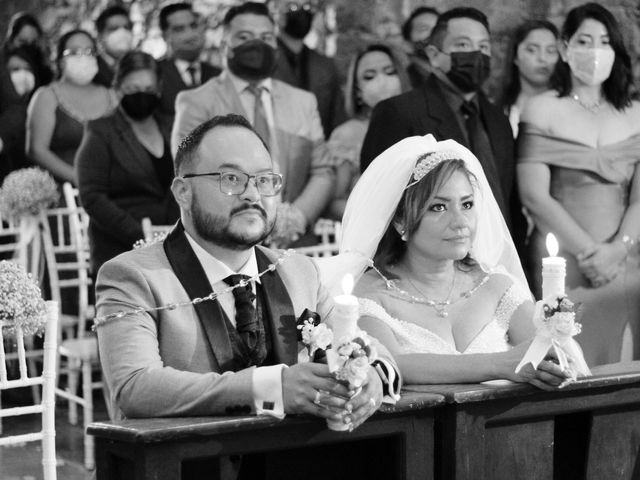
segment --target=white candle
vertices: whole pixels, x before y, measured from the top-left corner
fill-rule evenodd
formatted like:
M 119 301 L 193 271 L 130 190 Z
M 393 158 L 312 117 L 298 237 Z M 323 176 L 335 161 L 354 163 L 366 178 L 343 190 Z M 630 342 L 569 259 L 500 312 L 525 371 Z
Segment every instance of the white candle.
M 553 234 L 549 233 L 546 238 L 546 245 L 549 256 L 542 259 L 542 295 L 543 299 L 553 295 L 559 296 L 563 296 L 565 292 L 566 260 L 564 258 L 557 256 L 559 249 L 558 242 Z
M 357 330 L 357 322 L 359 318 L 359 304 L 357 298 L 351 294 L 354 284 L 354 277 L 350 274 L 346 274 L 342 281 L 342 286 L 343 294 L 337 295 L 334 299 L 335 306 L 332 321 L 332 328 L 334 336 L 333 346 L 349 341 L 354 338 Z

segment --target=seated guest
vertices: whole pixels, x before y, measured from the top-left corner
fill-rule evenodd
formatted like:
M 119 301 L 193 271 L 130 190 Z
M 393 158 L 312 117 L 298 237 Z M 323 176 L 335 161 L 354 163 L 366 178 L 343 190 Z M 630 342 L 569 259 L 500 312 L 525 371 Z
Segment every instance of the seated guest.
M 27 110 L 26 145 L 27 155 L 37 164 L 50 172 L 60 182 L 76 183 L 74 168 L 74 158 L 83 136 L 84 125 L 89 121 L 103 116 L 112 110 L 118 104 L 112 91 L 101 85 L 95 84 L 93 80 L 98 70 L 95 39 L 85 30 L 73 30 L 61 36 L 57 46 L 57 64 L 59 78 L 47 86 L 42 87 L 36 91 Z
M 266 4 L 247 2 L 230 8 L 223 19 L 224 30 L 222 44 L 223 54 L 226 58 L 226 69 L 220 76 L 213 78 L 198 88 L 180 93 L 176 100 L 176 116 L 172 132 L 172 151 L 176 150 L 179 143 L 193 128 L 216 115 L 233 113 L 242 115 L 249 119 L 258 133 L 269 147 L 280 171 L 285 176 L 281 196 L 284 203 L 278 210 L 288 218 L 281 224 L 288 225 L 287 231 L 275 231 L 279 246 L 288 246 L 307 231 L 330 201 L 334 186 L 334 172 L 330 163 L 314 95 L 272 78 L 276 57 L 276 29 Z
M 94 80 L 94 82 L 107 87 L 111 87 L 116 65 L 121 58 L 133 48 L 132 23 L 127 10 L 120 5 L 111 5 L 103 10 L 96 19 L 95 24 L 97 35 L 97 41 L 99 49 L 99 54 L 97 58 L 99 70 Z
M 169 126 L 156 117 L 161 80 L 157 63 L 150 55 L 134 50 L 123 57 L 117 67 L 114 83 L 121 105 L 111 114 L 89 123 L 76 157 L 76 168 L 81 202 L 90 217 L 89 234 L 93 271 L 97 272 L 102 263 L 131 248 L 135 242 L 143 238 L 141 220 L 148 216 L 154 224 L 172 224 L 178 219 L 178 209 L 170 192 L 170 186 L 173 179 L 173 168 L 169 145 Z
M 536 227 L 528 242 L 531 264 L 537 267 L 534 279 L 540 281 L 540 258 L 546 256 L 545 238 L 548 231 L 557 236 L 561 254 L 566 260 L 567 286 L 576 300 L 582 302 L 584 334 L 581 339 L 587 359 L 594 365 L 618 362 L 621 357 L 623 333 L 628 325 L 633 333 L 634 359 L 640 359 L 640 269 L 637 256 L 640 236 L 640 102 L 633 100 L 632 62 L 619 25 L 613 14 L 599 4 L 588 3 L 570 10 L 561 31 L 563 61 L 557 64 L 557 90 L 531 98 L 523 112 L 520 131 L 518 175 L 521 180 L 522 202 L 532 215 Z
M 408 82 L 401 63 L 396 54 L 390 47 L 383 44 L 371 44 L 356 54 L 349 67 L 346 89 L 346 111 L 351 119 L 339 126 L 332 132 L 328 145 L 332 161 L 336 168 L 336 182 L 334 198 L 323 215 L 340 220 L 349 194 L 360 173 L 360 150 L 368 127 L 371 110 L 380 101 L 399 94 L 408 89 Z
M 188 135 L 177 151 L 172 191 L 180 207 L 181 220 L 163 242 L 128 252 L 104 264 L 97 279 L 97 330 L 103 371 L 117 416 L 144 417 L 223 415 L 256 413 L 280 416 L 295 413 L 310 414 L 358 426 L 380 406 L 383 396 L 383 384 L 376 368 L 370 367 L 363 389 L 355 395 L 333 377 L 325 363 L 297 362 L 296 319 L 307 309 L 316 310 L 323 320 L 331 320 L 333 302 L 319 282 L 318 271 L 309 258 L 294 254 L 278 260 L 280 253 L 257 245 L 267 237 L 275 221 L 277 194 L 282 184 L 280 175 L 273 172 L 273 162 L 263 141 L 242 116 L 230 115 L 211 118 Z M 396 378 L 392 363 L 381 345 L 380 375 Z M 220 296 L 190 305 L 189 299 L 206 297 L 214 292 Z M 240 277 L 249 281 L 238 285 Z
M 412 88 L 416 88 L 420 86 L 424 83 L 431 72 L 431 66 L 426 51 L 428 40 L 439 16 L 438 11 L 434 8 L 426 6 L 420 6 L 413 11 L 403 25 L 402 30 L 402 34 L 405 41 L 409 44 L 410 52 L 409 57 L 410 63 L 407 69 Z
M 396 358 L 405 381 L 412 383 L 460 383 L 502 379 L 530 383 L 544 389 L 556 387 L 579 372 L 589 372 L 585 364 L 575 357 L 577 372 L 564 371 L 553 361 L 544 360 L 535 371 L 530 363 L 516 375 L 515 370 L 528 348 L 535 330 L 533 323 L 533 303 L 513 242 L 479 162 L 472 153 L 452 140 L 437 142 L 432 136 L 407 138 L 381 154 L 363 174 L 349 198 L 343 222 L 342 255 L 326 261 L 360 277 L 371 257 L 373 267 L 357 282 L 356 295 L 361 296 L 361 326 L 381 341 Z
M 161 8 L 159 15 L 159 23 L 163 38 L 167 46 L 167 53 L 159 62 L 163 78 L 160 109 L 162 115 L 166 117 L 172 123 L 175 115 L 175 102 L 177 94 L 186 89 L 195 88 L 220 73 L 220 69 L 208 63 L 200 61 L 200 57 L 204 48 L 205 32 L 191 4 L 187 2 L 170 2 Z
M 27 107 L 30 99 L 34 91 L 41 86 L 49 83 L 52 77 L 52 73 L 45 61 L 39 48 L 33 45 L 26 44 L 16 47 L 12 47 L 5 51 L 5 55 L 0 58 L 0 62 L 4 62 L 0 67 L 0 180 L 13 170 L 31 166 L 25 154 L 25 127 Z
M 333 130 L 346 119 L 340 74 L 333 60 L 314 49 L 309 48 L 303 41 L 312 28 L 314 17 L 318 7 L 316 0 L 274 0 L 273 4 L 276 11 L 276 18 L 278 25 L 277 54 L 276 67 L 272 77 L 296 87 L 309 91 L 315 95 L 318 103 L 318 109 L 326 138 L 330 136 Z
M 544 20 L 530 20 L 523 23 L 515 30 L 506 63 L 507 73 L 501 103 L 510 122 L 515 139 L 517 137 L 520 114 L 529 99 L 550 89 L 550 80 L 559 57 L 557 45 L 558 37 L 558 30 L 551 22 Z

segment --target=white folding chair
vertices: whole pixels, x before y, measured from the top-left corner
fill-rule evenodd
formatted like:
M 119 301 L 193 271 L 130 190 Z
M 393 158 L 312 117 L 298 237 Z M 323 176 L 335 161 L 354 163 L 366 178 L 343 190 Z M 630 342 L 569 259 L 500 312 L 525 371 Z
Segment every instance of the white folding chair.
M 154 225 L 149 217 L 144 217 L 141 222 L 145 242 L 149 242 L 155 240 L 159 237 L 162 237 L 169 233 L 174 226 L 173 224 L 169 225 Z
M 0 408 L 0 418 L 30 414 L 42 414 L 42 427 L 41 431 L 10 436 L 0 437 L 0 446 L 14 445 L 32 441 L 42 441 L 42 460 L 44 480 L 56 480 L 55 427 L 55 406 L 56 348 L 58 333 L 58 303 L 49 300 L 46 304 L 47 310 L 47 319 L 45 328 L 43 370 L 40 376 L 29 376 L 27 372 L 27 351 L 25 347 L 24 335 L 20 330 L 16 332 L 15 339 L 17 346 L 20 379 L 8 380 L 3 333 L 0 320 L 0 391 L 27 386 L 42 386 L 42 400 L 32 405 L 8 408 Z
M 314 226 L 314 233 L 318 238 L 318 243 L 314 245 L 296 248 L 296 252 L 302 254 L 315 258 L 322 257 L 329 257 L 335 255 L 339 252 L 339 248 L 341 236 L 341 222 L 327 219 L 319 219 Z
M 77 335 L 64 338 L 60 335 L 58 350 L 58 360 L 66 359 L 67 389 L 56 387 L 55 394 L 69 401 L 69 422 L 73 425 L 78 423 L 77 406 L 83 407 L 83 415 L 85 456 L 84 463 L 86 468 L 91 469 L 95 467 L 93 437 L 86 434 L 86 428 L 93 420 L 93 389 L 102 389 L 102 382 L 93 380 L 94 371 L 100 371 L 97 340 L 94 334 L 86 334 L 86 321 L 91 311 L 88 304 L 88 290 L 90 285 L 89 262 L 86 240 L 77 224 L 85 223 L 81 216 L 86 215 L 80 208 L 58 208 L 47 210 L 41 226 L 43 243 L 51 293 L 53 300 L 61 301 L 63 289 L 74 288 L 78 295 L 78 315 L 62 314 L 61 319 L 70 316 L 77 320 Z M 78 379 L 81 374 L 82 380 L 81 396 L 77 394 Z M 63 370 L 59 368 L 59 376 Z

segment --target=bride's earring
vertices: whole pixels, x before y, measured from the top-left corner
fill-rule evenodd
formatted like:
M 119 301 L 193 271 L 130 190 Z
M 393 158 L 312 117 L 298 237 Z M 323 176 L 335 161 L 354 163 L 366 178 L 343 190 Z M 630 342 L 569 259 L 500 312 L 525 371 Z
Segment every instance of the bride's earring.
M 405 230 L 402 230 L 398 233 L 400 233 L 401 240 L 405 242 L 408 240 L 408 236 Z

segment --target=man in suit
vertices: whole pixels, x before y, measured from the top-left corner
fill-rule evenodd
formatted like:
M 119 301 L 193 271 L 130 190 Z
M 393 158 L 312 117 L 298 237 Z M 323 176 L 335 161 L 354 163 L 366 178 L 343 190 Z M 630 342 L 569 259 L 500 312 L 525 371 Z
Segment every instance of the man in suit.
M 99 47 L 98 64 L 99 69 L 94 82 L 105 86 L 111 88 L 116 66 L 119 60 L 128 52 L 133 48 L 132 23 L 129 16 L 129 12 L 123 7 L 119 5 L 113 5 L 104 9 L 96 19 L 95 24 L 97 32 L 97 42 Z
M 186 89 L 195 88 L 220 73 L 220 69 L 199 60 L 204 44 L 204 31 L 200 22 L 190 3 L 184 2 L 168 3 L 159 12 L 159 23 L 163 37 L 167 45 L 167 55 L 159 61 L 162 77 L 162 84 L 160 113 L 172 122 L 175 114 L 175 102 L 177 94 Z
M 507 222 L 510 223 L 510 204 L 517 201 L 517 193 L 513 187 L 515 175 L 514 142 L 510 125 L 507 118 L 499 108 L 490 103 L 480 88 L 489 75 L 491 47 L 487 17 L 475 8 L 460 7 L 449 10 L 440 16 L 432 32 L 426 51 L 434 71 L 422 87 L 378 103 L 374 109 L 361 152 L 361 169 L 364 170 L 375 157 L 391 145 L 408 136 L 432 134 L 439 140 L 453 139 L 469 148 L 479 159 L 484 169 L 493 192 Z
M 303 0 L 276 0 L 274 4 L 276 9 L 276 16 L 279 29 L 278 36 L 278 54 L 276 68 L 273 77 L 296 87 L 312 92 L 317 98 L 319 112 L 326 138 L 330 136 L 332 130 L 346 120 L 344 100 L 339 73 L 332 59 L 305 45 L 303 41 L 311 29 L 316 8 L 315 1 Z
M 282 257 L 275 251 L 256 246 L 267 236 L 275 221 L 276 197 L 281 181 L 263 141 L 242 116 L 229 115 L 213 118 L 192 131 L 181 145 L 174 160 L 176 176 L 171 188 L 180 208 L 181 220 L 165 240 L 121 255 L 103 265 L 97 280 L 98 337 L 102 367 L 116 416 L 147 417 L 199 415 L 264 414 L 281 417 L 289 413 L 304 413 L 343 422 L 355 428 L 380 406 L 384 393 L 396 393 L 400 383 L 393 362 L 380 345 L 381 362 L 370 368 L 362 391 L 356 395 L 334 379 L 326 364 L 297 363 L 300 348 L 297 342 L 296 319 L 313 315 L 314 309 L 323 320 L 331 321 L 333 302 L 319 282 L 319 272 L 310 258 L 294 254 Z M 219 296 L 198 303 L 192 299 L 207 297 L 213 291 Z M 243 274 L 245 283 L 230 290 Z
M 172 133 L 172 152 L 176 151 L 180 142 L 193 128 L 216 115 L 235 113 L 245 116 L 268 145 L 280 171 L 284 176 L 282 198 L 285 203 L 280 207 L 280 220 L 286 215 L 287 231 L 277 230 L 281 246 L 294 240 L 312 225 L 331 199 L 333 188 L 334 173 L 330 163 L 314 95 L 272 78 L 276 54 L 275 25 L 264 3 L 247 2 L 229 9 L 223 21 L 224 31 L 222 51 L 227 63 L 224 72 L 198 88 L 180 93 L 176 100 L 176 115 Z

